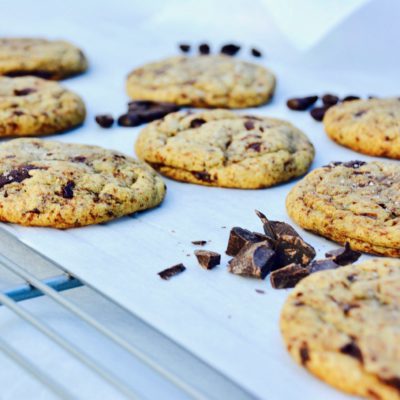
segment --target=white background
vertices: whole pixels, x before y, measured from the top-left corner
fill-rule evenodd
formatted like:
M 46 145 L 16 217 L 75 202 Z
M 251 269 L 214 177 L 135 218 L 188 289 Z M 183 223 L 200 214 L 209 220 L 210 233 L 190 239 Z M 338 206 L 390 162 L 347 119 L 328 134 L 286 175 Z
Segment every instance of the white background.
M 192 240 L 209 239 L 208 249 L 224 252 L 230 227 L 238 225 L 255 230 L 262 228 L 252 210 L 260 209 L 273 219 L 288 220 L 284 205 L 285 197 L 293 183 L 256 191 L 246 191 L 212 188 L 167 181 L 168 191 L 166 199 L 160 208 L 103 225 L 65 231 L 7 226 L 21 240 L 52 258 L 120 303 L 237 382 L 260 399 L 291 399 L 301 393 L 303 398 L 346 399 L 347 397 L 315 379 L 293 363 L 283 347 L 278 328 L 279 311 L 288 293 L 271 289 L 268 281 L 259 281 L 237 277 L 226 272 L 226 256 L 218 269 L 209 272 L 201 270 L 194 261 Z M 299 27 L 282 32 L 267 6 L 268 1 L 121 1 L 9 1 L 1 0 L 0 36 L 38 36 L 68 39 L 81 46 L 89 58 L 90 69 L 87 74 L 65 81 L 65 85 L 81 94 L 87 104 L 88 118 L 83 128 L 48 139 L 103 145 L 133 155 L 133 145 L 140 128 L 118 128 L 103 130 L 94 123 L 94 115 L 108 111 L 117 116 L 123 113 L 128 100 L 124 90 L 125 78 L 130 69 L 145 62 L 177 53 L 177 43 L 183 41 L 196 44 L 207 40 L 214 49 L 230 40 L 244 45 L 241 55 L 249 60 L 248 49 L 254 45 L 266 54 L 260 61 L 276 73 L 278 80 L 276 95 L 272 103 L 251 112 L 288 119 L 308 134 L 317 149 L 313 168 L 334 160 L 368 159 L 329 141 L 321 126 L 307 114 L 288 111 L 284 103 L 288 97 L 331 92 L 341 95 L 399 95 L 398 74 L 400 63 L 398 48 L 400 4 L 394 0 L 377 0 L 368 2 L 306 51 L 299 51 L 299 40 L 291 41 Z M 54 348 L 4 310 L 0 310 L 0 331 L 2 336 L 36 360 L 41 359 L 47 369 L 63 379 L 70 379 L 82 398 L 116 398 L 114 394 L 64 360 Z M 149 398 L 179 398 L 173 388 L 121 357 L 88 335 L 85 329 L 42 299 L 29 302 L 29 307 L 60 329 L 67 330 L 75 341 L 105 352 L 111 363 L 117 357 L 119 375 L 133 369 L 140 382 L 140 390 Z M 1 399 L 46 398 L 50 396 L 4 359 L 0 358 L 2 371 L 0 375 Z M 111 319 L 116 326 L 123 327 L 125 317 L 113 314 L 83 290 L 77 290 L 69 296 L 91 308 L 99 317 Z M 185 273 L 168 282 L 158 279 L 157 272 L 180 261 L 189 268 Z M 304 237 L 317 249 L 320 256 L 334 244 L 304 232 Z M 295 15 L 309 29 L 316 19 L 309 0 L 305 9 Z M 264 296 L 255 292 L 256 288 L 266 290 Z

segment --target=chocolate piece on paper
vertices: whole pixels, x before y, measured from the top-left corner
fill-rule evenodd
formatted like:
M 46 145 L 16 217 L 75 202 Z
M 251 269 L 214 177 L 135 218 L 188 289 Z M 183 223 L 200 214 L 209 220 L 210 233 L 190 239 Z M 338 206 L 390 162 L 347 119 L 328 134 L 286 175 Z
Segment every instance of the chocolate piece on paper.
M 341 266 L 343 266 L 354 263 L 355 262 L 360 258 L 361 254 L 361 252 L 355 251 L 351 249 L 349 244 L 350 243 L 346 242 L 344 247 L 337 249 L 329 251 L 325 254 L 326 257 L 331 259 L 337 264 Z
M 272 287 L 277 289 L 292 288 L 301 280 L 306 277 L 310 274 L 309 269 L 299 264 L 293 263 L 284 267 L 271 272 L 270 279 Z
M 276 245 L 275 250 L 277 254 L 277 268 L 283 267 L 290 264 L 294 263 L 299 264 L 303 266 L 307 266 L 315 257 L 316 253 L 314 248 L 303 240 L 300 236 L 296 236 L 285 234 L 280 235 Z
M 249 230 L 238 227 L 235 227 L 231 229 L 227 247 L 226 254 L 232 256 L 236 256 L 245 245 L 249 243 L 256 243 L 267 240 L 263 235 L 249 231 Z
M 168 280 L 176 275 L 181 273 L 186 270 L 186 267 L 181 263 L 176 265 L 175 265 L 164 270 L 158 273 L 158 275 L 162 278 L 160 279 Z
M 220 264 L 221 259 L 221 255 L 218 253 L 212 251 L 204 250 L 196 250 L 194 253 L 201 267 L 208 270 L 212 269 L 218 265 Z
M 304 111 L 311 107 L 318 99 L 318 96 L 312 95 L 314 96 L 309 96 L 301 98 L 292 98 L 288 100 L 287 101 L 287 105 L 289 109 L 297 111 Z
M 194 245 L 200 246 L 204 246 L 207 242 L 206 240 L 198 240 L 190 242 Z

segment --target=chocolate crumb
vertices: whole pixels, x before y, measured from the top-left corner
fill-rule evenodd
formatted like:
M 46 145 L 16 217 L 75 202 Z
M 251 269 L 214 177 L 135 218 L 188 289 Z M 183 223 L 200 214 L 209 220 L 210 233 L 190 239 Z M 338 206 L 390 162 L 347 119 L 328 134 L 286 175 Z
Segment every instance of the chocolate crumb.
M 344 354 L 348 355 L 355 358 L 362 363 L 363 362 L 363 358 L 362 353 L 360 349 L 356 343 L 352 341 L 345 345 L 340 348 L 340 352 Z
M 200 43 L 198 50 L 199 48 L 199 53 L 202 55 L 206 55 L 210 54 L 210 46 L 206 43 L 202 43 L 201 45 Z
M 308 97 L 298 98 L 294 98 L 287 100 L 287 105 L 289 109 L 297 111 L 304 111 L 311 107 L 318 99 L 318 96 L 306 96 Z
M 109 114 L 106 114 L 102 115 L 97 115 L 95 118 L 95 120 L 98 124 L 100 126 L 103 128 L 109 128 L 113 125 L 114 121 L 114 118 Z
M 255 293 L 256 292 L 259 294 L 265 294 L 265 291 L 261 289 L 255 289 Z
M 235 44 L 227 44 L 221 47 L 220 53 L 223 54 L 230 56 L 235 56 L 239 51 L 241 47 Z
M 218 253 L 212 251 L 202 250 L 196 250 L 194 253 L 200 265 L 204 268 L 208 270 L 212 269 L 218 265 L 220 264 L 221 259 L 221 255 Z
M 255 48 L 251 48 L 251 52 L 252 56 L 257 57 L 257 58 L 262 57 L 262 52 L 259 50 Z
M 187 44 L 181 43 L 183 44 L 179 44 L 179 49 L 184 53 L 188 53 L 190 51 L 191 47 L 189 44 Z
M 190 242 L 194 245 L 203 246 L 208 242 L 205 240 L 197 240 L 195 241 Z
M 186 270 L 186 267 L 181 263 L 176 265 L 175 265 L 164 270 L 158 273 L 161 279 L 168 280 L 176 275 L 181 273 Z
M 361 254 L 360 252 L 352 250 L 349 243 L 347 242 L 346 242 L 344 247 L 337 249 L 329 251 L 325 254 L 326 257 L 331 259 L 337 264 L 341 266 L 343 266 L 354 263 L 356 261 L 360 258 Z
M 265 233 L 265 235 L 274 241 L 276 238 L 275 229 L 273 228 L 271 223 L 265 215 L 266 214 L 264 214 L 258 210 L 255 210 L 256 215 L 258 216 L 263 224 L 263 229 Z

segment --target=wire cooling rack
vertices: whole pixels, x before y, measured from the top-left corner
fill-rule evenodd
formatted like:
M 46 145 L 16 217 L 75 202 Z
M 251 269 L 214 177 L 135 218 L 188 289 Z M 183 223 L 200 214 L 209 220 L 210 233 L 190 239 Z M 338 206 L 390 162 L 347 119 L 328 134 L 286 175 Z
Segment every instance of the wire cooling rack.
M 118 306 L 112 299 L 107 298 L 100 292 L 90 287 L 88 283 L 82 281 L 73 276 L 60 265 L 55 263 L 22 243 L 10 233 L 0 227 L 0 242 L 10 249 L 17 249 L 25 254 L 24 260 L 34 260 L 39 256 L 60 273 L 55 276 L 41 280 L 30 271 L 31 266 L 21 262 L 19 258 L 12 255 L 16 252 L 10 251 L 5 252 L 0 246 L 0 268 L 4 269 L 21 279 L 24 283 L 16 287 L 0 292 L 0 305 L 7 308 L 20 318 L 47 337 L 52 343 L 65 351 L 120 393 L 124 397 L 130 399 L 138 399 L 142 397 L 139 393 L 105 365 L 103 365 L 90 354 L 84 351 L 71 341 L 55 330 L 44 320 L 37 317 L 19 303 L 41 296 L 46 296 L 73 315 L 146 366 L 150 368 L 181 391 L 186 398 L 203 399 L 253 399 L 254 397 L 225 376 L 171 340 L 165 337 L 161 332 L 140 320 L 146 327 L 146 331 L 158 336 L 170 353 L 179 355 L 182 359 L 182 369 L 178 370 L 168 367 L 168 363 L 160 363 L 148 352 L 140 348 L 138 344 L 126 339 L 93 317 L 62 294 L 62 292 L 83 286 L 88 287 L 99 295 Z M 46 371 L 36 365 L 18 349 L 13 347 L 0 337 L 0 351 L 58 397 L 64 399 L 77 399 L 61 382 L 56 380 Z M 133 321 L 140 319 L 130 312 L 125 310 Z M 188 376 L 187 371 L 192 371 Z

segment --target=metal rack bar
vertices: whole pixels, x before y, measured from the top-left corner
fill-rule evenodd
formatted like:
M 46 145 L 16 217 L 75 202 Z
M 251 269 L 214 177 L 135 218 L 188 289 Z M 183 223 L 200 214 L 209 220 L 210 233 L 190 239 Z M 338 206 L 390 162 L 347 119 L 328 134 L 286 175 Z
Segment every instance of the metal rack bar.
M 88 314 L 62 296 L 54 289 L 38 279 L 29 272 L 12 261 L 8 258 L 0 254 L 0 264 L 9 270 L 22 278 L 32 286 L 51 298 L 63 307 L 75 315 L 112 341 L 140 360 L 159 374 L 167 379 L 193 398 L 200 399 L 206 399 L 203 394 L 193 387 L 187 384 L 156 363 L 144 353 L 130 344 L 124 339 L 113 332 L 109 329 L 98 322 Z
M 91 357 L 82 352 L 82 351 L 60 335 L 58 333 L 25 310 L 16 302 L 3 293 L 0 293 L 0 302 L 15 313 L 21 318 L 33 326 L 58 345 L 107 382 L 122 394 L 131 399 L 137 399 L 141 397 L 132 390 L 132 389 L 111 372 L 101 366 Z
M 53 289 L 58 292 L 83 286 L 83 283 L 74 277 L 66 274 L 61 275 L 46 279 L 42 281 L 45 285 Z M 25 284 L 3 292 L 8 296 L 17 302 L 35 298 L 42 296 L 44 295 L 41 291 L 29 284 Z
M 56 395 L 62 399 L 69 400 L 74 399 L 74 396 L 68 392 L 65 388 L 58 384 L 55 380 L 45 373 L 39 369 L 25 357 L 11 347 L 4 341 L 0 337 L 0 351 L 2 352 L 9 358 L 16 363 L 33 377 L 39 381 L 47 387 L 51 391 Z

